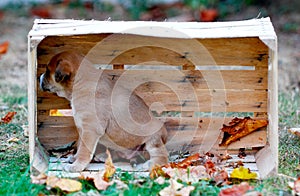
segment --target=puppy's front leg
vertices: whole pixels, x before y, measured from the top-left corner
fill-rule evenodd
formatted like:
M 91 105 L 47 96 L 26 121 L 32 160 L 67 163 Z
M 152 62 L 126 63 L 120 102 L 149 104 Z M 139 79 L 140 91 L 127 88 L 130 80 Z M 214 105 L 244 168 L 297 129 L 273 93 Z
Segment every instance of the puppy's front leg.
M 87 131 L 83 131 L 79 136 L 78 147 L 76 155 L 74 157 L 74 163 L 70 164 L 65 166 L 64 169 L 65 170 L 69 172 L 79 172 L 85 169 L 88 165 L 92 159 L 97 145 L 100 137 L 102 136 L 94 133 L 91 133 Z

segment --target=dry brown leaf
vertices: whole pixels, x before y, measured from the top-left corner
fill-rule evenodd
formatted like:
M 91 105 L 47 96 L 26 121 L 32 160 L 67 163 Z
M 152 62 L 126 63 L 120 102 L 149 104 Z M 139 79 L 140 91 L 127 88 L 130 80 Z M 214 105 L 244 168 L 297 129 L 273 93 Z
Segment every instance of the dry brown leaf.
M 178 163 L 173 163 L 175 162 L 167 163 L 169 164 L 162 166 L 164 167 L 179 168 L 188 168 L 186 167 L 190 166 L 200 158 L 200 154 L 198 153 L 195 154 L 190 156 L 182 161 Z
M 108 156 L 105 162 L 105 170 L 102 170 L 96 173 L 81 173 L 81 179 L 92 180 L 94 183 L 95 187 L 99 190 L 106 190 L 107 188 L 108 187 L 114 183 L 114 181 L 111 181 L 110 183 L 110 179 L 114 174 L 116 170 L 113 164 L 110 152 L 107 150 L 106 152 Z
M 170 178 L 169 177 L 163 170 L 161 166 L 157 165 L 156 165 L 153 167 L 152 168 L 150 172 L 150 178 L 153 179 L 161 176 L 166 178 Z
M 216 172 L 216 168 L 214 163 L 213 163 L 209 158 L 205 163 L 204 165 L 206 169 L 206 172 L 210 175 L 211 175 Z
M 7 124 L 8 123 L 12 120 L 14 116 L 17 112 L 9 112 L 4 116 L 6 117 L 1 118 L 1 120 L 0 124 L 3 123 Z
M 200 165 L 196 166 L 191 166 L 186 169 L 184 168 L 167 168 L 165 169 L 165 173 L 172 179 L 179 180 L 183 182 L 190 183 L 195 183 L 199 181 L 201 179 L 205 180 L 210 179 L 210 176 L 207 174 L 206 169 L 204 166 Z
M 62 191 L 71 192 L 76 192 L 81 190 L 82 188 L 82 184 L 79 182 L 75 180 L 62 178 L 59 178 L 55 176 L 48 176 L 47 180 L 46 181 L 46 185 L 52 188 L 58 188 L 62 190 Z
M 104 180 L 102 175 L 100 174 L 102 173 L 98 173 L 98 175 L 96 174 L 93 179 L 95 186 L 98 190 L 105 190 L 114 183 L 113 181 L 109 182 Z
M 36 184 L 45 184 L 48 176 L 46 174 L 42 173 L 41 173 L 37 176 L 31 176 L 31 183 Z
M 109 182 L 109 180 L 114 174 L 116 170 L 113 164 L 112 160 L 111 155 L 108 149 L 107 148 L 106 152 L 108 156 L 105 162 L 105 171 L 103 176 L 103 180 L 106 180 L 104 181 Z
M 253 119 L 249 117 L 245 117 L 244 119 L 239 118 L 235 118 L 230 122 L 228 126 L 227 125 L 223 125 L 223 128 L 220 130 L 224 132 L 224 136 L 221 144 L 219 145 L 222 146 L 227 146 L 231 143 L 236 141 L 241 138 L 261 128 L 267 126 L 268 122 L 268 120 L 264 119 Z
M 249 191 L 253 190 L 253 187 L 251 186 L 246 182 L 242 182 L 242 183 L 238 185 L 234 185 L 230 188 L 222 189 L 219 194 L 219 196 L 238 196 L 243 195 Z
M 8 41 L 1 43 L 0 46 L 0 56 L 2 54 L 6 54 L 8 49 L 9 43 Z
M 224 170 L 220 170 L 222 171 L 218 171 L 213 174 L 213 179 L 216 183 L 218 185 L 228 185 L 232 183 L 228 180 L 229 176 L 228 178 L 228 173 Z

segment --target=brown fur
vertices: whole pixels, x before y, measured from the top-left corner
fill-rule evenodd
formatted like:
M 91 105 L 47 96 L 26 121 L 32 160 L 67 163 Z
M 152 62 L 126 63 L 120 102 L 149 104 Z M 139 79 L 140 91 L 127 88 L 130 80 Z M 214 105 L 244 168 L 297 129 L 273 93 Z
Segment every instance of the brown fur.
M 66 51 L 56 55 L 52 58 L 47 66 L 47 70 L 40 78 L 40 86 L 42 90 L 57 93 L 59 96 L 64 97 L 71 101 L 74 118 L 78 131 L 79 135 L 77 152 L 74 157 L 74 162 L 64 169 L 71 172 L 83 171 L 90 162 L 94 155 L 98 142 L 107 147 L 125 154 L 132 154 L 133 150 L 143 145 L 149 154 L 151 159 L 146 163 L 152 166 L 156 164 L 161 165 L 167 163 L 167 158 L 168 154 L 165 145 L 167 132 L 163 123 L 153 117 L 144 101 L 133 92 L 130 92 L 130 97 L 128 103 L 131 118 L 140 126 L 132 126 L 128 128 L 124 126 L 129 125 L 125 117 L 127 114 L 123 106 L 126 104 L 120 95 L 129 91 L 125 87 L 118 91 L 118 96 L 113 97 L 112 94 L 117 82 L 106 72 L 93 68 L 90 62 L 80 55 L 71 51 Z M 112 110 L 113 107 L 118 110 Z

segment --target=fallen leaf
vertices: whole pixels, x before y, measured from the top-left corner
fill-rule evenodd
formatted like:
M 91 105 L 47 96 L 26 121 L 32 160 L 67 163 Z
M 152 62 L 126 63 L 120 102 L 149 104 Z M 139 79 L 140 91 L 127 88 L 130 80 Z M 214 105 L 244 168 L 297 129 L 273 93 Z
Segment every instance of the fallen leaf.
M 99 190 L 105 190 L 114 183 L 114 181 L 110 181 L 110 179 L 114 174 L 116 170 L 113 164 L 110 152 L 107 150 L 106 152 L 108 156 L 105 162 L 105 170 L 102 170 L 96 173 L 81 173 L 80 179 L 92 180 L 94 183 L 95 187 Z
M 188 187 L 183 187 L 181 190 L 177 191 L 176 196 L 180 195 L 181 196 L 189 196 L 191 191 L 192 191 L 196 188 L 193 186 L 186 186 Z
M 187 167 L 192 165 L 192 163 L 197 161 L 198 159 L 199 161 L 200 155 L 201 154 L 197 153 L 195 154 L 190 156 L 182 161 L 178 163 L 173 162 L 163 166 L 164 167 L 179 168 L 187 168 Z
M 220 170 L 222 171 L 218 171 L 213 174 L 213 179 L 216 183 L 218 185 L 228 185 L 232 183 L 230 181 L 229 183 L 228 177 L 229 179 L 228 174 L 225 170 Z
M 11 138 L 10 138 L 6 141 L 8 142 L 12 142 L 16 143 L 21 139 L 15 138 L 17 137 L 13 137 Z
M 239 196 L 243 195 L 249 191 L 253 190 L 253 187 L 251 186 L 246 182 L 242 182 L 241 184 L 237 185 L 233 185 L 232 187 L 223 189 L 220 191 L 219 196 Z
M 233 119 L 232 120 L 227 127 L 227 125 L 223 125 L 222 129 L 220 130 L 224 132 L 224 136 L 220 146 L 227 146 L 231 143 L 236 141 L 241 138 L 261 128 L 267 126 L 268 122 L 268 120 L 264 119 L 253 119 L 249 117 L 245 117 L 244 119 L 238 118 L 237 117 Z
M 8 50 L 9 42 L 7 41 L 0 44 L 0 54 L 6 54 Z
M 164 196 L 173 196 L 177 195 L 177 190 L 183 187 L 183 184 L 177 182 L 177 180 L 171 179 L 170 180 L 170 185 L 167 187 L 166 187 L 159 192 L 159 195 Z
M 255 172 L 251 172 L 250 169 L 246 168 L 242 166 L 238 167 L 240 168 L 235 168 L 232 172 L 230 176 L 231 178 L 246 179 L 244 180 L 248 179 L 246 180 L 253 179 L 257 179 L 257 174 Z
M 100 172 L 96 174 L 95 174 L 93 178 L 94 183 L 96 188 L 99 190 L 105 190 L 115 182 L 112 181 L 110 182 L 106 181 L 103 179 L 103 175 L 101 175 L 102 173 Z
M 215 164 L 209 159 L 205 162 L 205 164 L 204 165 L 208 174 L 211 175 L 216 172 Z
M 205 180 L 210 179 L 210 176 L 207 174 L 206 169 L 204 166 L 200 165 L 196 166 L 191 166 L 185 169 L 183 168 L 167 168 L 166 167 L 165 172 L 169 178 L 182 181 L 182 182 L 191 183 L 195 183 L 199 181 L 200 179 Z
M 103 180 L 106 180 L 104 181 L 109 182 L 109 180 L 114 174 L 116 170 L 113 164 L 112 160 L 111 155 L 108 149 L 107 148 L 106 152 L 108 156 L 105 162 L 105 171 L 103 176 Z
M 166 187 L 159 192 L 159 195 L 164 196 L 189 196 L 191 191 L 194 190 L 195 187 L 194 186 L 190 186 L 184 187 L 184 185 L 180 183 L 177 182 L 177 180 L 171 179 L 170 180 L 170 185 L 167 187 Z
M 161 176 L 162 177 L 169 178 L 169 177 L 162 168 L 162 166 L 156 165 L 153 167 L 152 168 L 150 172 L 150 178 L 153 179 L 154 179 Z
M 8 123 L 12 120 L 14 116 L 17 112 L 9 112 L 4 116 L 6 117 L 1 118 L 1 123 L 0 124 L 3 123 L 7 124 Z
M 36 184 L 45 184 L 47 180 L 47 177 L 49 176 L 45 175 L 47 174 L 41 173 L 37 176 L 33 176 L 32 174 L 31 179 L 31 183 Z
M 79 182 L 75 180 L 62 178 L 59 178 L 55 176 L 48 176 L 47 180 L 46 181 L 46 185 L 52 188 L 58 188 L 62 190 L 62 191 L 71 192 L 76 192 L 81 190 L 82 188 L 82 184 Z

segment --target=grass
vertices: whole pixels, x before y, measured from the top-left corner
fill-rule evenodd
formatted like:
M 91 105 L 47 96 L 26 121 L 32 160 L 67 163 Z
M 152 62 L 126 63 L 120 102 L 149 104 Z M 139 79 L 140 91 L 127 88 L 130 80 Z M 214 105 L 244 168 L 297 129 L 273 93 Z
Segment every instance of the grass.
M 29 161 L 28 148 L 28 137 L 23 133 L 22 125 L 27 125 L 27 94 L 25 89 L 16 86 L 0 85 L 0 117 L 4 116 L 9 111 L 16 111 L 17 114 L 11 123 L 0 125 L 0 195 L 27 195 L 52 194 L 63 195 L 64 193 L 58 190 L 48 190 L 45 185 L 36 185 L 30 183 Z M 289 195 L 290 191 L 287 184 L 293 178 L 300 176 L 300 171 L 296 169 L 299 164 L 300 154 L 300 139 L 288 132 L 288 128 L 300 125 L 299 117 L 297 118 L 298 109 L 300 101 L 299 93 L 296 90 L 288 94 L 280 92 L 279 99 L 279 171 L 280 175 L 260 181 L 250 182 L 256 189 L 266 195 Z M 106 195 L 117 195 L 122 193 L 124 195 L 135 195 L 139 194 L 146 195 L 155 195 L 163 188 L 168 185 L 168 181 L 164 185 L 160 185 L 153 181 L 147 178 L 140 179 L 138 184 L 135 178 L 132 174 L 118 172 L 117 177 L 127 183 L 129 188 L 128 190 L 119 190 L 116 185 L 110 186 L 106 191 L 102 191 L 101 194 Z M 196 188 L 190 195 L 197 195 L 206 193 L 216 195 L 221 189 L 205 181 L 201 181 L 195 184 Z M 94 194 L 98 192 L 90 182 L 83 181 L 83 187 L 82 194 Z M 7 141 L 11 138 L 16 138 L 19 140 L 12 142 Z

